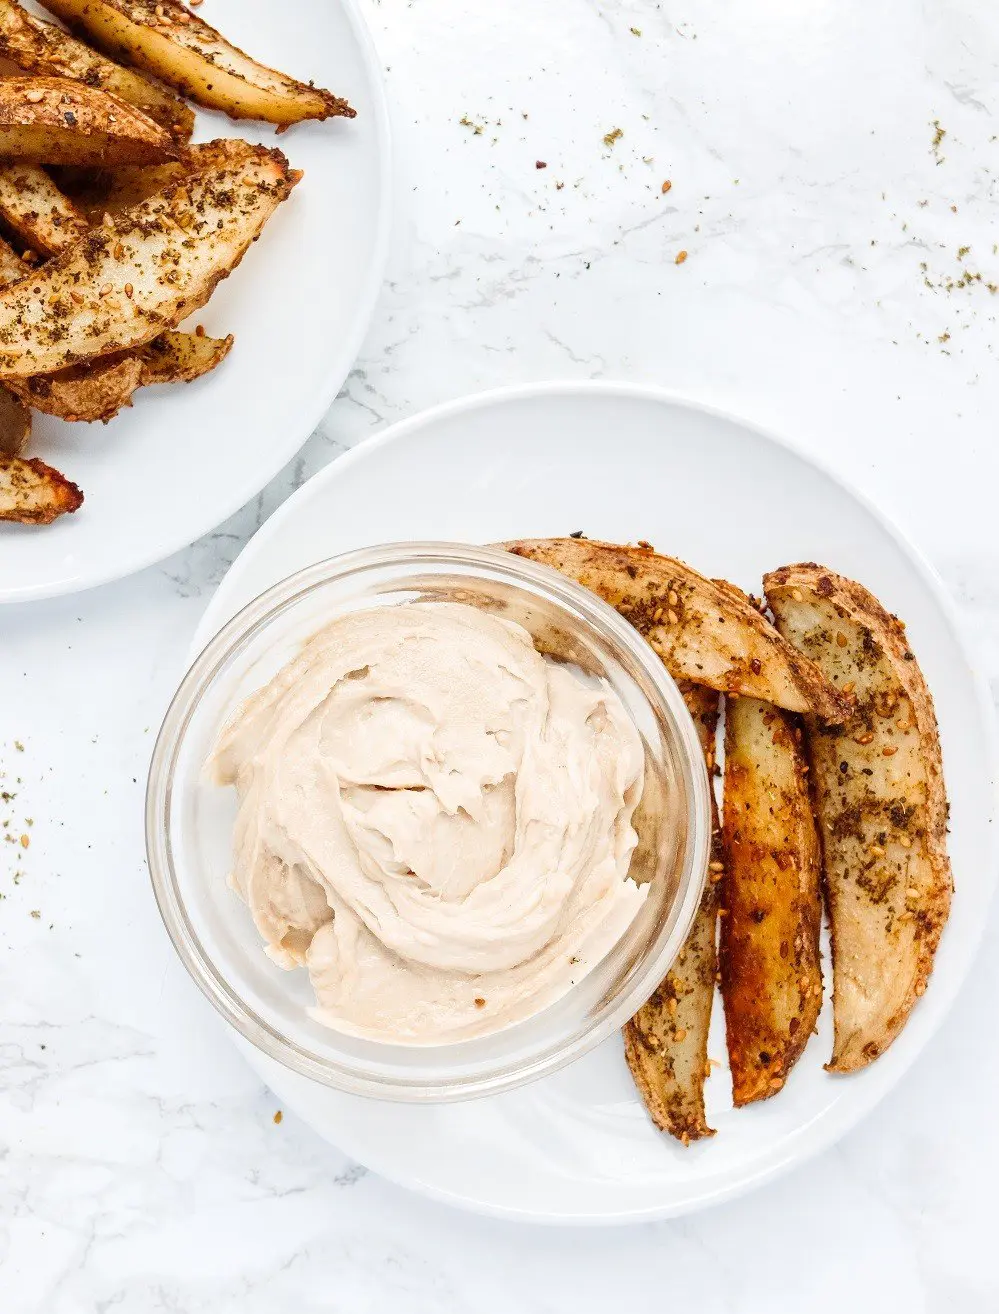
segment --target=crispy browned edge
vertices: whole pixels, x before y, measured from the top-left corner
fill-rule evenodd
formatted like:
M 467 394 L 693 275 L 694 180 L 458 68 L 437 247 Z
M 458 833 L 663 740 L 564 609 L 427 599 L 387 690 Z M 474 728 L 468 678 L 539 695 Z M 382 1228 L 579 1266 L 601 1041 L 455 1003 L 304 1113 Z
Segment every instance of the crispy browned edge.
M 172 40 L 171 25 L 177 23 L 207 45 L 220 42 L 260 67 L 283 78 L 323 105 L 323 113 L 310 114 L 307 118 L 321 120 L 332 117 L 355 118 L 356 113 L 347 100 L 312 84 L 306 84 L 278 70 L 263 65 L 231 42 L 220 32 L 177 0 L 130 0 L 130 4 L 117 0 L 98 0 L 99 3 L 116 12 L 132 27 L 149 27 L 185 52 L 195 54 L 209 66 L 215 61 L 191 46 Z M 80 38 L 85 38 L 113 58 L 129 66 L 143 68 L 198 104 L 205 104 L 196 86 L 180 76 L 175 68 L 152 67 L 136 39 L 100 41 L 95 33 L 87 30 L 83 11 L 74 12 L 74 8 L 57 0 L 39 0 L 42 4 Z M 248 79 L 224 69 L 227 75 L 252 86 Z M 229 111 L 229 117 L 240 117 Z M 220 108 L 213 103 L 207 108 Z
M 210 337 L 198 331 L 193 336 L 199 344 L 204 344 L 205 350 L 195 354 L 182 340 L 192 338 L 191 334 L 168 330 L 139 349 L 137 353 L 142 363 L 141 386 L 194 381 L 213 371 L 228 355 L 234 343 L 234 334 L 229 334 L 223 338 Z
M 0 457 L 18 456 L 23 450 L 30 436 L 31 426 L 31 412 L 21 399 L 5 388 L 0 387 Z
M 800 744 L 802 732 L 794 716 L 754 699 L 739 698 L 726 703 L 723 829 L 726 858 L 719 954 L 721 989 L 725 1012 L 727 1043 L 736 1108 L 777 1094 L 804 1050 L 823 1006 L 820 954 L 821 906 L 821 854 L 808 786 L 808 766 Z M 757 735 L 769 739 L 764 752 L 758 752 Z M 756 726 L 746 721 L 758 716 Z
M 500 545 L 512 553 L 553 566 L 597 593 L 618 610 L 656 649 L 674 678 L 695 678 L 721 692 L 743 694 L 773 701 L 773 688 L 760 661 L 732 665 L 722 680 L 677 668 L 672 652 L 677 634 L 682 633 L 686 619 L 683 598 L 671 605 L 668 594 L 656 589 L 642 594 L 640 585 L 648 583 L 649 568 L 699 591 L 702 614 L 713 614 L 714 605 L 744 626 L 770 652 L 776 654 L 801 703 L 789 710 L 811 710 L 828 723 L 842 722 L 850 713 L 851 701 L 827 682 L 815 665 L 786 642 L 743 592 L 727 581 L 711 580 L 680 560 L 656 553 L 649 545 L 627 546 L 574 537 L 511 541 Z M 619 572 L 623 597 L 600 583 L 608 570 Z
M 640 1095 L 655 1126 L 686 1144 L 715 1134 L 707 1124 L 704 1105 L 704 1082 L 709 1073 L 707 1047 L 717 968 L 715 943 L 722 861 L 722 845 L 716 805 L 712 791 L 712 838 L 709 876 L 692 928 L 675 964 L 650 999 L 623 1028 L 625 1056 Z M 699 735 L 709 770 L 712 776 L 720 698 L 717 692 L 683 681 L 680 688 Z
M 137 354 L 127 353 L 118 356 L 89 361 L 55 372 L 18 379 L 7 380 L 5 386 L 25 403 L 34 409 L 70 422 L 108 422 L 124 407 L 131 407 L 133 394 L 143 381 L 144 366 Z
M 82 505 L 84 498 L 81 489 L 58 471 L 36 458 L 0 457 L 0 470 L 6 470 L 10 475 L 16 492 L 19 470 L 26 468 L 47 487 L 50 495 L 49 503 L 45 507 L 29 512 L 15 507 L 8 511 L 0 510 L 0 520 L 11 521 L 24 524 L 50 524 L 61 515 L 74 512 Z
M 941 749 L 933 699 L 920 668 L 908 644 L 905 628 L 865 587 L 815 562 L 785 565 L 766 575 L 763 586 L 768 600 L 777 587 L 791 590 L 812 591 L 868 629 L 891 659 L 897 677 L 910 699 L 928 765 L 926 854 L 935 878 L 934 890 L 922 914 L 917 967 L 904 1004 L 888 1022 L 885 1042 L 876 1049 L 868 1045 L 862 1055 L 843 1056 L 839 1036 L 834 1044 L 834 1053 L 826 1068 L 830 1072 L 844 1073 L 860 1070 L 881 1055 L 901 1033 L 916 1002 L 926 990 L 941 936 L 949 915 L 953 889 L 953 877 L 946 845 L 948 812 Z M 837 947 L 835 933 L 832 937 L 833 972 L 835 981 Z M 822 835 L 823 846 L 829 846 L 829 835 Z

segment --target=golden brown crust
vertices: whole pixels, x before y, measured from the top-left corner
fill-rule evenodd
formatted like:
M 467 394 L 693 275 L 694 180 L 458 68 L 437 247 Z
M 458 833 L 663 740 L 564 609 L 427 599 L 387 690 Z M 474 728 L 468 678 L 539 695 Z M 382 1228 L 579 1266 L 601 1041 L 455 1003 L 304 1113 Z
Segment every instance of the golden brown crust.
M 0 457 L 18 456 L 25 446 L 31 430 L 31 413 L 22 401 L 5 388 L 0 387 Z
M 655 1125 L 685 1144 L 714 1134 L 705 1118 L 704 1083 L 709 1071 L 707 1048 L 717 966 L 715 945 L 722 857 L 717 811 L 712 794 L 712 835 L 711 870 L 692 928 L 674 966 L 651 998 L 623 1028 L 625 1055 L 637 1088 Z M 700 737 L 711 774 L 714 765 L 715 735 L 719 711 L 719 695 L 715 692 L 686 682 L 680 688 Z
M 28 73 L 73 79 L 89 87 L 113 94 L 137 108 L 171 132 L 175 139 L 187 141 L 195 124 L 193 112 L 178 98 L 133 70 L 122 67 L 89 48 L 55 25 L 38 19 L 13 0 L 0 0 L 0 55 Z
M 246 161 L 198 172 L 89 232 L 81 241 L 28 278 L 0 292 L 0 377 L 26 378 L 143 345 L 205 304 L 219 282 L 235 268 L 274 210 L 289 194 L 298 178 L 281 152 L 258 147 Z
M 548 565 L 588 587 L 624 615 L 650 643 L 675 678 L 690 680 L 722 692 L 754 696 L 794 711 L 810 710 L 827 722 L 843 721 L 849 714 L 850 701 L 826 682 L 814 665 L 793 649 L 734 585 L 708 579 L 680 561 L 660 555 L 647 546 L 628 547 L 575 538 L 558 538 L 505 543 L 504 547 L 517 554 Z
M 62 371 L 21 380 L 11 378 L 6 385 L 12 393 L 33 409 L 72 422 L 108 422 L 124 407 L 131 406 L 133 393 L 142 381 L 143 364 L 136 354 L 124 355 L 86 362 Z
M 326 90 L 305 84 L 252 60 L 178 0 L 43 0 L 44 7 L 114 58 L 148 71 L 201 105 L 221 110 L 234 118 L 251 118 L 286 125 L 308 119 L 324 119 L 336 116 L 355 117 L 355 112 L 344 99 Z
M 848 1072 L 864 1067 L 885 1051 L 904 1027 L 914 1003 L 926 989 L 939 940 L 950 910 L 952 879 L 946 848 L 947 810 L 939 739 L 932 699 L 907 640 L 904 626 L 860 585 L 812 562 L 779 568 L 765 578 L 766 595 L 782 633 L 821 667 L 829 679 L 854 693 L 857 709 L 849 722 L 832 730 L 806 718 L 812 784 L 824 850 L 824 878 L 832 928 L 835 1043 L 829 1071 Z
M 29 460 L 17 457 L 1 457 L 0 462 L 0 520 L 39 525 L 49 524 L 61 515 L 76 511 L 83 502 L 83 496 L 79 488 L 60 473 L 36 458 Z
M 27 160 L 33 163 L 99 166 L 154 164 L 177 157 L 177 146 L 169 132 L 136 108 L 112 94 L 60 77 L 10 77 L 0 79 L 0 157 L 10 160 Z
M 780 1090 L 808 1042 L 822 1006 L 822 984 L 819 941 L 821 925 L 820 851 L 807 780 L 808 767 L 799 744 L 801 733 L 792 716 L 756 699 L 740 698 L 726 702 L 724 831 L 726 862 L 720 944 L 721 982 L 734 1101 L 737 1107 L 772 1096 Z

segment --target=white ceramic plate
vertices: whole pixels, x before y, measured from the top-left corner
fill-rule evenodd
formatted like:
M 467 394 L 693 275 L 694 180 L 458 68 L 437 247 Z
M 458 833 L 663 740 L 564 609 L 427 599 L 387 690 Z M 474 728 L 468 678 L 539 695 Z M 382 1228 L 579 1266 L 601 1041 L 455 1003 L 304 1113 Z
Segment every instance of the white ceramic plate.
M 864 1115 L 900 1079 L 955 997 L 975 952 L 995 878 L 991 830 L 994 789 L 993 713 L 962 646 L 948 599 L 928 566 L 876 510 L 802 455 L 739 420 L 649 389 L 618 385 L 562 384 L 490 393 L 438 408 L 388 429 L 322 471 L 285 504 L 250 542 L 225 579 L 199 629 L 197 648 L 256 594 L 295 570 L 341 551 L 388 540 L 423 539 L 482 541 L 573 532 L 623 542 L 643 538 L 705 571 L 758 591 L 763 572 L 787 561 L 816 560 L 863 581 L 903 619 L 937 702 L 952 810 L 950 846 L 958 891 L 930 989 L 894 1047 L 863 1075 L 836 1079 L 821 1069 L 830 1049 L 830 1009 L 780 1097 L 755 1108 L 733 1111 L 727 1070 L 718 1070 L 708 1085 L 708 1114 L 718 1136 L 686 1150 L 654 1132 L 634 1091 L 616 1039 L 552 1078 L 500 1097 L 437 1107 L 399 1106 L 344 1096 L 297 1076 L 243 1044 L 249 1059 L 280 1098 L 323 1136 L 388 1178 L 454 1204 L 507 1217 L 560 1222 L 628 1221 L 679 1214 L 745 1191 L 834 1141 Z M 709 1054 L 724 1056 L 724 1037 L 717 1011 Z
M 196 140 L 238 135 L 280 147 L 306 175 L 237 268 L 190 323 L 201 322 L 211 334 L 235 333 L 235 344 L 227 360 L 211 375 L 190 385 L 146 388 L 109 426 L 73 424 L 38 415 L 28 455 L 41 457 L 80 485 L 87 499 L 80 511 L 44 528 L 0 524 L 0 603 L 71 593 L 130 573 L 167 556 L 212 529 L 256 494 L 298 450 L 327 410 L 358 352 L 382 280 L 390 219 L 388 122 L 377 56 L 352 0 L 211 0 L 201 12 L 230 39 L 261 60 L 348 97 L 358 118 L 298 125 L 278 137 L 268 125 L 240 123 L 198 109 Z

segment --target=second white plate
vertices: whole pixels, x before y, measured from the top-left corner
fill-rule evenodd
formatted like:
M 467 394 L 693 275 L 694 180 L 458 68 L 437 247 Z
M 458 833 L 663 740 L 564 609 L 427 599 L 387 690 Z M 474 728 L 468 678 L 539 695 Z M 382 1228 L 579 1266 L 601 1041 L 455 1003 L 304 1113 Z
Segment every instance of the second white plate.
M 70 424 L 37 414 L 26 456 L 39 456 L 82 487 L 86 500 L 79 511 L 43 528 L 0 523 L 0 604 L 70 593 L 123 576 L 164 558 L 212 529 L 247 502 L 287 463 L 316 427 L 348 374 L 368 325 L 384 271 L 390 218 L 388 118 L 377 56 L 352 0 L 213 0 L 208 21 L 257 59 L 345 95 L 357 111 L 357 119 L 300 124 L 278 137 L 269 125 L 233 122 L 222 115 L 197 110 L 196 140 L 238 135 L 282 149 L 304 176 L 237 268 L 190 323 L 203 323 L 210 334 L 236 336 L 232 352 L 217 370 L 192 384 L 145 388 L 110 424 Z
M 930 989 L 892 1050 L 862 1075 L 836 1079 L 822 1071 L 831 1046 L 829 1010 L 780 1097 L 740 1112 L 732 1108 L 727 1068 L 718 1069 L 708 1085 L 708 1116 L 718 1136 L 686 1150 L 654 1131 L 632 1086 L 618 1039 L 553 1077 L 500 1097 L 438 1107 L 399 1106 L 342 1095 L 291 1073 L 240 1042 L 249 1059 L 280 1098 L 323 1136 L 386 1177 L 439 1199 L 487 1213 L 546 1222 L 618 1222 L 676 1215 L 745 1191 L 829 1144 L 858 1121 L 900 1079 L 950 1006 L 973 959 L 995 880 L 992 834 L 994 779 L 993 713 L 962 646 L 948 599 L 928 566 L 875 509 L 799 453 L 739 420 L 650 389 L 620 385 L 560 384 L 488 393 L 435 409 L 391 428 L 325 469 L 287 502 L 250 542 L 224 581 L 198 629 L 198 650 L 241 606 L 292 571 L 342 551 L 389 540 L 446 539 L 480 542 L 573 532 L 624 543 L 642 538 L 708 572 L 758 592 L 763 572 L 783 563 L 813 559 L 861 580 L 904 619 L 937 704 L 952 811 L 950 842 L 957 892 Z M 717 1010 L 709 1054 L 724 1058 L 724 1034 Z

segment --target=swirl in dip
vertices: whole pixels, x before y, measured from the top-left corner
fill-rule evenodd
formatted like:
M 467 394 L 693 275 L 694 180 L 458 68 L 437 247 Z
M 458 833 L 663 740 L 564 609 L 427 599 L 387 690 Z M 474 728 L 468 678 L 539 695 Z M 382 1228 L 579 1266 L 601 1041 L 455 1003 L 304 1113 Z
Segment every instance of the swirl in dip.
M 349 613 L 309 639 L 301 654 L 244 703 L 223 730 L 212 760 L 216 780 L 238 791 L 231 884 L 246 902 L 271 958 L 284 968 L 307 967 L 316 996 L 315 1018 L 340 1031 L 388 1042 L 433 1043 L 485 1034 L 531 1015 L 560 997 L 607 953 L 633 920 L 646 894 L 627 874 L 637 838 L 631 822 L 643 788 L 644 756 L 641 738 L 618 696 L 609 686 L 538 653 L 523 626 L 461 603 L 421 602 Z

